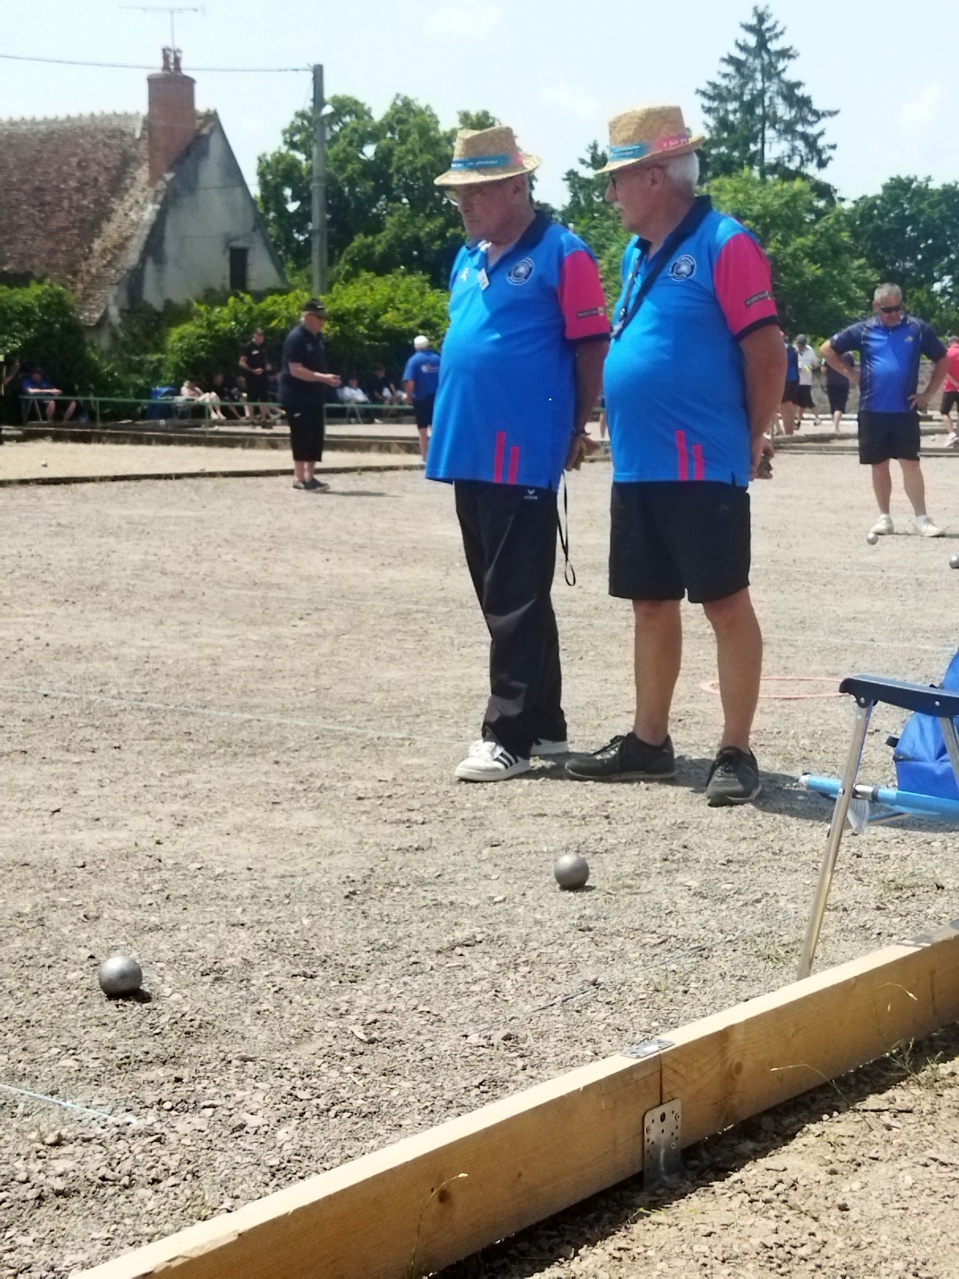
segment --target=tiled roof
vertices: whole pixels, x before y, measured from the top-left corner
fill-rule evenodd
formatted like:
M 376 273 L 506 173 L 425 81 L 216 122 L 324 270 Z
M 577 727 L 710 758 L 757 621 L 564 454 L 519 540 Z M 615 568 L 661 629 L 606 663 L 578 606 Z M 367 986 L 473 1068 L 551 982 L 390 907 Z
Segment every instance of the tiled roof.
M 137 114 L 104 114 L 57 119 L 0 121 L 0 275 L 47 277 L 74 289 L 82 318 L 91 325 L 100 318 L 110 292 L 137 256 L 152 221 L 159 193 L 149 188 L 147 143 L 144 118 Z

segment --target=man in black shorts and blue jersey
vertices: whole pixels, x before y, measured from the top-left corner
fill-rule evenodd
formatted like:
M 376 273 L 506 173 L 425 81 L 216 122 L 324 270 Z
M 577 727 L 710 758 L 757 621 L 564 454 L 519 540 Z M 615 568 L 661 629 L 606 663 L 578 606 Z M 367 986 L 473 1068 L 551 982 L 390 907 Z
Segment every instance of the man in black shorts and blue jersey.
M 403 375 L 404 388 L 413 405 L 416 425 L 418 430 L 421 456 L 424 461 L 427 457 L 440 369 L 440 356 L 432 350 L 429 338 L 425 335 L 418 335 L 414 340 L 414 353 L 407 362 Z
M 606 200 L 618 208 L 624 228 L 634 233 L 623 258 L 623 289 L 613 317 L 612 340 L 604 375 L 614 473 L 611 503 L 609 594 L 633 602 L 636 705 L 633 728 L 591 755 L 575 758 L 566 765 L 570 777 L 593 781 L 665 780 L 677 772 L 668 722 L 682 654 L 681 600 L 701 604 L 715 635 L 724 726 L 705 789 L 710 807 L 746 803 L 760 793 L 759 771 L 749 742 L 761 677 L 762 637 L 749 595 L 750 519 L 748 485 L 772 450 L 766 436 L 780 402 L 787 364 L 767 260 L 757 240 L 736 220 L 713 210 L 708 196 L 695 196 L 701 138 L 691 138 L 679 107 L 642 107 L 611 120 Z
M 946 376 L 948 367 L 947 350 L 927 323 L 906 313 L 900 287 L 888 282 L 877 287 L 872 305 L 875 316 L 840 331 L 823 344 L 820 353 L 827 364 L 860 387 L 858 440 L 860 464 L 871 466 L 873 487 L 881 515 L 870 531 L 878 536 L 892 534 L 890 460 L 895 457 L 901 465 L 904 489 L 914 509 L 916 532 L 925 537 L 942 537 L 943 532 L 926 513 L 924 482 L 920 465 L 920 410 L 925 410 Z M 920 364 L 923 354 L 934 364 L 925 390 L 917 392 Z M 849 368 L 840 357 L 851 351 L 859 351 L 860 369 Z
M 301 317 L 301 323 L 290 331 L 284 342 L 280 380 L 280 400 L 288 420 L 295 473 L 294 489 L 315 492 L 326 491 L 330 486 L 315 479 L 315 466 L 322 458 L 325 430 L 325 405 L 327 388 L 340 387 L 341 378 L 328 372 L 327 359 L 322 334 L 326 318 L 325 304 L 311 299 L 305 303 Z

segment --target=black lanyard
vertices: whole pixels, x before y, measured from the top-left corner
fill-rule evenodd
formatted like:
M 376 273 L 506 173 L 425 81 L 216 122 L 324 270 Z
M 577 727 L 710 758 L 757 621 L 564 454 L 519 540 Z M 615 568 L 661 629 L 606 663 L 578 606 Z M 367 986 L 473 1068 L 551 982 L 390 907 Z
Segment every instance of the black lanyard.
M 645 259 L 643 254 L 638 253 L 636 262 L 628 282 L 624 299 L 611 334 L 612 339 L 616 340 L 634 318 L 659 275 L 684 241 L 696 231 L 704 218 L 711 210 L 711 201 L 706 197 L 696 203 L 677 228 L 669 235 L 655 258 L 655 263 L 642 281 L 634 302 L 632 297 L 641 268 Z

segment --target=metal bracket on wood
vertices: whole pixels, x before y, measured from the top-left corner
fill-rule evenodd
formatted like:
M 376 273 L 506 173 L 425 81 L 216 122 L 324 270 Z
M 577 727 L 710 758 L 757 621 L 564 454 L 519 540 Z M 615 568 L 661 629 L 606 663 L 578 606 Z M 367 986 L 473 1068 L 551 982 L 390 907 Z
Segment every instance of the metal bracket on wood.
M 652 1189 L 671 1179 L 678 1177 L 682 1172 L 681 1119 L 681 1099 L 674 1099 L 650 1109 L 644 1116 L 643 1130 L 644 1134 L 644 1189 Z
M 657 1037 L 630 1046 L 622 1050 L 623 1055 L 641 1059 L 649 1057 L 673 1046 L 673 1042 L 661 1037 Z

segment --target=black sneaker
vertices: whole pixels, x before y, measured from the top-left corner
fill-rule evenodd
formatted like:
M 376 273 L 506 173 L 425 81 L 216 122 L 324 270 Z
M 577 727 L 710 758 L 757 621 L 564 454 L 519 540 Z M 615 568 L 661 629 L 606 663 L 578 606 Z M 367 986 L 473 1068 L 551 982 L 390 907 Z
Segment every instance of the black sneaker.
M 307 491 L 316 492 L 324 492 L 329 491 L 330 485 L 325 482 L 319 481 L 315 479 L 304 482 L 303 486 Z
M 708 805 L 712 807 L 727 806 L 749 802 L 759 795 L 761 787 L 756 759 L 752 752 L 745 752 L 735 747 L 729 746 L 720 749 L 710 769 L 706 789 Z
M 578 780 L 617 781 L 640 780 L 667 780 L 675 777 L 676 773 L 674 750 L 669 736 L 659 747 L 641 741 L 632 731 L 624 736 L 616 736 L 607 745 L 590 755 L 578 756 L 567 762 L 565 769 L 569 776 Z

